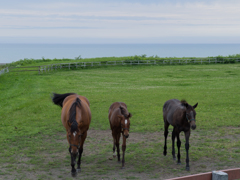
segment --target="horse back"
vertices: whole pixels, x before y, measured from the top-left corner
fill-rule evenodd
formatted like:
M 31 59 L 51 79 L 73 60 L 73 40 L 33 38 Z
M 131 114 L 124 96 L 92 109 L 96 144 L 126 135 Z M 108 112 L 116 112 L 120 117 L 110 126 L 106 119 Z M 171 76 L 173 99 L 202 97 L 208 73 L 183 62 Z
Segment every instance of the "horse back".
M 109 113 L 113 110 L 120 107 L 121 106 L 126 108 L 127 110 L 127 105 L 123 102 L 115 102 L 110 106 L 109 111 Z
M 181 101 L 180 101 L 176 99 L 172 99 L 165 102 L 163 108 L 163 118 L 165 123 L 166 121 L 173 126 L 177 126 L 181 124 L 182 124 L 183 120 L 183 115 L 186 110 L 186 108 L 181 105 Z
M 114 125 L 115 126 L 119 126 L 121 124 L 119 123 L 118 122 L 118 115 L 121 115 L 120 106 L 126 109 L 127 111 L 127 105 L 123 102 L 115 102 L 110 106 L 109 110 L 109 114 L 108 116 L 111 127 L 112 129 Z
M 86 131 L 90 128 L 89 127 L 91 120 L 91 113 L 89 105 L 90 104 L 87 98 L 86 97 L 75 94 L 74 94 L 65 98 L 63 102 L 62 114 L 61 116 L 62 122 L 67 131 L 68 130 L 69 130 L 68 122 L 70 113 L 70 109 L 74 102 L 76 102 L 76 99 L 78 98 L 80 99 L 80 103 L 81 105 L 79 109 L 77 106 L 76 111 L 76 120 L 79 125 L 79 127 L 82 131 Z
M 109 120 L 110 118 L 110 117 L 115 110 L 118 109 L 119 109 L 120 106 L 125 107 L 127 110 L 127 105 L 123 102 L 115 102 L 112 104 L 111 105 L 109 109 Z

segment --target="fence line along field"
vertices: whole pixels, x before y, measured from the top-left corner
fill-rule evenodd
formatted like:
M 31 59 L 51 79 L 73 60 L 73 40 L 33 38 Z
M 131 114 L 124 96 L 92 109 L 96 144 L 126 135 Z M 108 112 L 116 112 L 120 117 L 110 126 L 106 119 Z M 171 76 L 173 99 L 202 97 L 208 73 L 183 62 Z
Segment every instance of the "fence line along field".
M 184 66 L 119 66 L 77 70 L 73 71 L 58 71 L 40 74 L 31 71 L 27 72 L 6 73 L 0 76 L 0 166 L 0 178 L 5 179 L 71 179 L 68 146 L 65 131 L 61 122 L 61 109 L 51 102 L 51 92 L 62 93 L 73 92 L 89 98 L 92 118 L 88 135 L 84 144 L 84 149 L 82 157 L 81 170 L 77 178 L 90 179 L 164 179 L 205 172 L 239 167 L 240 154 L 240 101 L 240 64 L 229 64 L 192 65 Z M 167 156 L 163 156 L 164 138 L 164 126 L 162 109 L 165 101 L 173 99 L 185 99 L 190 104 L 198 103 L 196 119 L 197 128 L 191 132 L 189 154 L 191 166 L 190 172 L 185 170 L 186 165 L 184 161 L 179 166 L 171 157 L 171 133 L 169 133 L 167 147 L 169 147 Z M 131 127 L 127 141 L 127 147 L 125 155 L 125 170 L 121 169 L 116 159 L 111 160 L 112 154 L 112 140 L 108 117 L 108 109 L 111 104 L 118 101 L 125 102 L 131 115 Z M 186 157 L 184 144 L 181 148 L 181 157 Z M 185 145 L 183 132 L 179 137 Z M 170 127 L 169 132 L 173 131 Z
M 94 67 L 111 66 L 122 66 L 149 65 L 176 65 L 199 64 L 221 64 L 236 63 L 240 62 L 240 58 L 239 55 L 235 55 L 237 56 L 229 57 L 219 57 L 197 58 L 153 58 L 153 57 L 148 59 L 144 57 L 135 56 L 124 60 L 117 58 L 117 60 L 113 61 L 112 59 L 108 58 L 104 61 L 97 61 L 95 60 L 99 58 L 91 59 L 84 59 L 83 61 L 79 61 L 79 58 L 77 61 L 71 60 L 67 60 L 70 62 L 66 63 L 51 63 L 54 62 L 58 62 L 62 60 L 31 60 L 25 59 L 27 60 L 22 60 L 19 62 L 24 61 L 21 63 L 17 62 L 11 63 L 9 67 L 8 66 L 0 71 L 0 75 L 7 72 L 11 72 L 34 71 L 38 71 L 40 75 L 40 73 L 48 72 L 50 71 L 62 69 L 74 69 Z M 29 64 L 36 63 L 34 64 L 39 63 L 40 64 L 46 61 L 48 62 L 47 66 L 46 64 L 38 66 L 30 66 Z M 27 66 L 22 66 L 22 64 L 27 64 Z M 89 61 L 92 60 L 94 61 Z

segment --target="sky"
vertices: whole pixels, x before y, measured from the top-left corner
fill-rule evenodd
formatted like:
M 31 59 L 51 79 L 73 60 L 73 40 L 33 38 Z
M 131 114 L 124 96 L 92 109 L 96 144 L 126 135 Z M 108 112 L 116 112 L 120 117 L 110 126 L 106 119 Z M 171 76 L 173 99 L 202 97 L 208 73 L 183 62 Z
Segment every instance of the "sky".
M 161 44 L 170 43 L 227 43 L 240 43 L 240 0 L 139 0 L 43 0 L 39 1 L 35 0 L 0 0 L 0 43 L 47 43 L 94 44 L 129 43 L 156 43 Z

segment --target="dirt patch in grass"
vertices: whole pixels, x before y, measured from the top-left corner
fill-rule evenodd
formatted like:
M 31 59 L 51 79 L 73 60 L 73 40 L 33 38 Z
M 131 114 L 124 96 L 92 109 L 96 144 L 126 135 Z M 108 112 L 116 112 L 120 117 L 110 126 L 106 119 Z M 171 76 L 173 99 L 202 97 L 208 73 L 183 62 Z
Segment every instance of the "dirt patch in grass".
M 218 170 L 236 168 L 239 164 L 239 148 L 238 148 L 240 136 L 239 132 L 240 128 L 225 128 L 214 132 L 210 137 L 208 132 L 197 130 L 192 132 L 190 139 L 190 171 L 185 171 L 185 146 L 184 133 L 182 133 L 180 138 L 182 142 L 181 153 L 181 165 L 177 165 L 175 161 L 173 161 L 171 151 L 171 133 L 169 133 L 168 140 L 168 152 L 167 156 L 163 156 L 163 147 L 164 141 L 163 132 L 143 133 L 138 133 L 130 132 L 130 136 L 127 140 L 127 148 L 125 156 L 125 169 L 121 169 L 121 163 L 118 163 L 116 158 L 111 160 L 108 158 L 112 158 L 112 138 L 110 130 L 100 131 L 102 130 L 89 130 L 87 139 L 85 141 L 81 167 L 83 171 L 78 174 L 77 178 L 72 178 L 70 174 L 71 167 L 70 164 L 70 157 L 68 151 L 68 147 L 65 132 L 56 135 L 57 138 L 51 137 L 46 138 L 45 143 L 51 145 L 46 145 L 46 151 L 39 152 L 32 158 L 22 155 L 14 164 L 8 163 L 1 164 L 0 176 L 4 179 L 89 179 L 164 179 Z M 176 154 L 178 149 L 175 146 Z

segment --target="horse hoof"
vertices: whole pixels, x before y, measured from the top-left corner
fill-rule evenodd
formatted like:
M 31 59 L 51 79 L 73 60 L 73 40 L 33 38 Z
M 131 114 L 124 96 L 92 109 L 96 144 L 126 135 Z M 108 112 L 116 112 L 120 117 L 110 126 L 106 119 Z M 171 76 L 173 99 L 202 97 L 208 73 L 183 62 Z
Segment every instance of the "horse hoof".
M 173 157 L 173 160 L 176 161 L 176 159 L 177 158 Z
M 77 172 L 71 172 L 72 177 L 76 177 L 77 176 Z
M 186 167 L 186 171 L 190 171 L 190 167 Z
M 121 161 L 118 161 L 118 163 L 121 163 Z
M 125 167 L 121 167 L 121 169 L 125 169 Z
M 113 158 L 116 158 L 116 155 L 113 155 Z
M 81 168 L 78 168 L 77 171 L 77 173 L 80 173 L 81 172 Z
M 163 155 L 166 156 L 167 154 L 167 152 L 163 152 Z
M 177 165 L 181 165 L 181 162 L 178 162 Z

